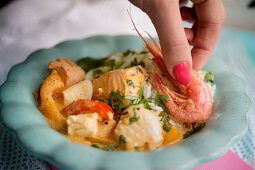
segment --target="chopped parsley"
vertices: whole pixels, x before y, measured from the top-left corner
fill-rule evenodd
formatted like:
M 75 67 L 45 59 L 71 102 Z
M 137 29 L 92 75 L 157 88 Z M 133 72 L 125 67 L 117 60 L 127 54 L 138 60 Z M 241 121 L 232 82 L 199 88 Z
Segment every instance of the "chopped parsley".
M 92 144 L 91 147 L 92 147 L 106 151 L 114 151 L 119 147 L 117 146 L 112 145 L 106 146 L 100 147 L 100 146 L 96 144 Z
M 202 123 L 200 126 L 196 127 L 195 128 L 195 123 L 193 123 L 192 126 L 192 130 L 188 131 L 183 135 L 183 139 L 187 138 L 195 133 L 199 132 L 201 129 L 205 127 L 206 123 Z
M 120 111 L 125 104 L 124 98 L 118 93 L 112 91 L 111 94 L 109 101 L 108 99 L 108 104 L 112 106 L 113 109 Z
M 143 72 L 140 67 L 137 67 L 138 71 L 142 74 L 143 74 Z
M 133 87 L 134 88 L 135 87 L 133 81 L 128 79 L 126 80 L 128 85 Z
M 138 92 L 139 97 L 142 99 L 143 99 L 143 86 L 142 82 L 139 82 L 140 88 Z
M 147 83 L 150 79 L 150 77 L 147 77 L 145 80 Z
M 151 53 L 149 51 L 141 51 L 140 54 L 144 54 Z
M 145 108 L 145 109 L 152 110 L 151 106 L 149 105 L 148 100 L 144 100 L 142 101 Z
M 167 121 L 167 117 L 164 116 L 162 119 L 163 129 L 165 132 L 169 132 L 171 128 L 168 126 Z
M 205 75 L 204 80 L 205 82 L 209 82 L 213 83 L 214 81 L 214 73 L 212 72 L 207 72 Z
M 115 68 L 119 68 L 126 62 L 122 61 L 120 61 L 115 64 Z
M 127 49 L 129 50 L 126 50 L 122 52 L 122 56 L 125 57 L 129 55 L 130 54 L 135 54 L 135 51 L 131 50 Z
M 133 61 L 130 63 L 130 67 L 136 66 L 141 65 L 139 66 L 145 67 L 145 63 L 142 61 L 138 62 L 136 56 Z
M 165 104 L 169 101 L 169 97 L 167 95 L 159 94 L 159 97 L 161 101 Z
M 131 124 L 139 120 L 139 117 L 137 117 L 135 108 L 133 108 L 134 114 L 134 116 L 129 119 L 129 124 Z
M 137 151 L 140 151 L 140 149 L 136 146 L 133 148 Z
M 125 136 L 121 135 L 119 137 L 119 143 L 122 144 L 126 144 L 127 143 L 126 140 Z

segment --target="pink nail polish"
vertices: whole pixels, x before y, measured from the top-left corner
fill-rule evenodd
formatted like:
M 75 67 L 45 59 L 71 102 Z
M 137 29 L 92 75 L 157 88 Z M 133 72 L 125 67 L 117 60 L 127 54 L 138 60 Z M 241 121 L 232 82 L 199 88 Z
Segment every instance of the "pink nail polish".
M 179 64 L 174 67 L 173 72 L 175 77 L 178 82 L 185 85 L 190 82 L 191 78 L 191 71 L 190 64 L 187 62 L 183 62 Z

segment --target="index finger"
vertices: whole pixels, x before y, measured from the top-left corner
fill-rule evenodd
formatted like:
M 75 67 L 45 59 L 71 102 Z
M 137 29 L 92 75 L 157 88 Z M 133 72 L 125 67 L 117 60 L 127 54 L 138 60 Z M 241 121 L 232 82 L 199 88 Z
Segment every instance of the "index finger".
M 182 63 L 189 63 L 190 67 L 192 66 L 192 60 L 190 51 L 189 46 L 182 22 L 179 7 L 179 0 L 163 0 L 159 1 L 151 1 L 155 4 L 152 5 L 151 11 L 145 11 L 150 17 L 157 31 L 159 37 L 165 64 L 168 71 L 172 76 L 178 79 L 174 72 L 174 67 Z M 187 72 L 191 72 L 188 69 Z M 149 0 L 144 3 L 149 2 Z
M 204 66 L 209 59 L 212 53 L 217 41 L 220 34 L 222 24 L 223 20 L 222 13 L 222 4 L 221 0 L 192 0 L 192 1 L 195 5 L 196 12 L 198 17 L 198 22 L 199 22 L 197 30 L 195 34 L 195 36 L 193 44 L 193 48 L 191 52 L 192 56 L 193 64 L 193 68 L 198 71 L 199 70 Z

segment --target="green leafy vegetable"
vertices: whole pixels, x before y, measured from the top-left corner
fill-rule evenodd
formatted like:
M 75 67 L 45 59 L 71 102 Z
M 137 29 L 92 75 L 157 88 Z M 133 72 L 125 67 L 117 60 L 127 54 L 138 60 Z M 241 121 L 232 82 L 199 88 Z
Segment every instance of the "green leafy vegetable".
M 163 129 L 165 132 L 169 132 L 171 128 L 168 126 L 167 121 L 167 117 L 164 116 L 162 119 Z
M 129 120 L 129 124 L 131 124 L 139 120 L 139 117 L 137 117 L 135 108 L 133 108 L 134 113 L 134 117 L 131 117 Z
M 102 58 L 98 59 L 90 57 L 87 57 L 83 58 L 77 61 L 77 65 L 79 65 L 84 70 L 87 72 L 92 69 L 99 67 L 104 66 L 104 64 L 107 59 L 108 58 Z
M 130 54 L 135 54 L 135 51 L 129 50 L 130 49 L 127 50 L 122 52 L 122 56 L 125 57 L 129 55 Z
M 196 124 L 192 124 L 192 130 L 188 131 L 183 135 L 183 139 L 187 138 L 195 133 L 199 132 L 201 129 L 205 127 L 206 123 L 202 123 L 200 126 L 196 127 L 194 125 Z
M 121 135 L 119 137 L 119 143 L 122 144 L 126 144 L 126 140 L 125 136 Z
M 205 82 L 209 82 L 213 83 L 214 81 L 214 73 L 212 72 L 207 72 L 205 75 L 204 80 Z

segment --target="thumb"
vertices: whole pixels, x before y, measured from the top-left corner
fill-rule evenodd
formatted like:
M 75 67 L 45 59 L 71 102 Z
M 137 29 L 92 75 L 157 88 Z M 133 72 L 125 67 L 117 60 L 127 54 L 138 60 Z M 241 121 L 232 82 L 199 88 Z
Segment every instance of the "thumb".
M 191 79 L 191 73 L 192 59 L 190 50 L 186 35 L 184 29 L 179 9 L 179 0 L 162 0 L 160 1 L 154 1 L 150 8 L 146 12 L 151 19 L 155 27 L 159 37 L 163 55 L 164 61 L 167 69 L 171 76 L 173 76 L 176 80 L 182 84 L 187 84 Z

